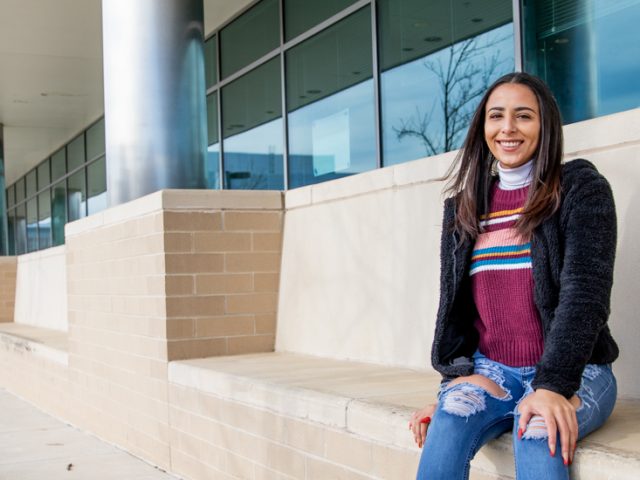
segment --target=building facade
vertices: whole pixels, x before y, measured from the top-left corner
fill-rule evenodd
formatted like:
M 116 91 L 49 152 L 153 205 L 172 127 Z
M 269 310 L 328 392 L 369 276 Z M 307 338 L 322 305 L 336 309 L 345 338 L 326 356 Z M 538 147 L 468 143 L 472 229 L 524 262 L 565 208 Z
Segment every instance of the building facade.
M 461 145 L 470 117 L 486 86 L 506 72 L 522 70 L 542 76 L 555 92 L 566 124 L 637 108 L 640 96 L 635 80 L 640 73 L 639 63 L 625 61 L 640 54 L 634 25 L 640 20 L 640 2 L 568 1 L 433 1 L 398 0 L 310 2 L 301 0 L 265 0 L 252 2 L 208 34 L 202 50 L 206 90 L 201 109 L 206 111 L 207 148 L 194 182 L 177 186 L 185 188 L 287 190 L 455 150 Z M 101 118 L 8 186 L 3 200 L 4 252 L 9 255 L 25 253 L 64 243 L 64 224 L 106 208 L 108 159 L 105 155 L 105 122 Z M 625 55 L 610 54 L 625 50 Z

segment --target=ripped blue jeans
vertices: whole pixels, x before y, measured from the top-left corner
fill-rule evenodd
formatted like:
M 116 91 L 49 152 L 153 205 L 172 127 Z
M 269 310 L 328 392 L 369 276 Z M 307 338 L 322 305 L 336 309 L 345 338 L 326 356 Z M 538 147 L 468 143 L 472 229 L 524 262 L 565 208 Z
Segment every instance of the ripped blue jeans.
M 486 358 L 478 352 L 474 356 L 475 364 L 474 373 L 482 375 L 492 380 L 505 391 L 503 396 L 495 396 L 476 384 L 460 383 L 450 386 L 444 383 L 439 394 L 438 405 L 429 427 L 417 474 L 417 480 L 465 480 L 469 478 L 470 461 L 484 444 L 508 431 L 512 431 L 517 480 L 569 480 L 571 468 L 564 465 L 558 436 L 556 456 L 550 456 L 547 441 L 547 432 L 542 417 L 533 416 L 521 440 L 516 437 L 519 414 L 517 410 L 518 403 L 533 391 L 531 385 L 535 372 L 535 367 L 510 367 Z M 580 388 L 576 393 L 582 402 L 576 412 L 580 439 L 600 427 L 611 414 L 616 400 L 617 384 L 610 365 L 587 365 L 584 371 Z

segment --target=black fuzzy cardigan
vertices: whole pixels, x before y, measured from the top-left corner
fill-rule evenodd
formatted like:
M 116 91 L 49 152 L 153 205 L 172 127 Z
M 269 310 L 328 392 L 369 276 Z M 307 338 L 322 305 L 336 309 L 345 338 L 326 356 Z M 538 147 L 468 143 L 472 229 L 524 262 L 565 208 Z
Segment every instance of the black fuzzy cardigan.
M 535 229 L 531 241 L 531 249 L 535 304 L 540 314 L 544 339 L 544 349 L 531 387 L 548 389 L 569 398 L 578 390 L 586 363 L 601 364 L 611 363 L 617 358 L 619 351 L 607 325 L 613 276 L 616 241 L 616 216 L 612 192 L 608 182 L 591 163 L 582 158 L 563 164 L 561 181 L 562 203 L 558 211 Z M 468 272 L 474 241 L 460 242 L 452 228 L 455 212 L 455 202 L 450 198 L 445 201 L 441 247 L 440 301 L 432 350 L 432 365 L 446 379 L 473 374 L 472 356 L 478 346 L 478 334 L 473 325 L 477 315 L 471 292 Z

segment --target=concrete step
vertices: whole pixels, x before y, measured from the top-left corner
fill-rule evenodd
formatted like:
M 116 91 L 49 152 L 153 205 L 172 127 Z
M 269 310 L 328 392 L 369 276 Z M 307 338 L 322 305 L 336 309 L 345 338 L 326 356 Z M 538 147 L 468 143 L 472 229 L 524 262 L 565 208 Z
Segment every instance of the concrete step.
M 407 431 L 407 425 L 411 412 L 435 398 L 440 379 L 436 374 L 412 370 L 284 353 L 270 353 L 172 362 L 169 367 L 169 380 L 173 387 L 191 396 L 190 406 L 174 402 L 177 408 L 201 418 L 211 415 L 210 421 L 225 422 L 199 406 L 215 400 L 241 406 L 245 412 L 252 410 L 253 423 L 241 426 L 244 432 L 259 436 L 293 450 L 304 457 L 304 462 L 323 461 L 344 473 L 340 478 L 411 478 L 415 471 L 420 452 Z M 620 400 L 611 418 L 604 427 L 580 442 L 572 469 L 572 478 L 576 480 L 596 480 L 611 479 L 628 480 L 640 478 L 640 400 Z M 507 434 L 485 446 L 472 462 L 473 479 L 514 479 L 511 440 Z M 260 425 L 262 416 L 273 424 L 293 421 L 302 422 L 318 436 L 317 429 L 327 430 L 312 450 L 304 448 L 310 439 L 294 441 L 277 428 L 269 430 L 258 427 L 252 432 L 252 425 Z M 332 446 L 327 442 L 339 434 L 354 455 L 331 455 Z M 387 456 L 387 463 L 392 466 L 385 469 L 375 467 L 375 453 Z M 369 464 L 358 457 L 374 459 Z

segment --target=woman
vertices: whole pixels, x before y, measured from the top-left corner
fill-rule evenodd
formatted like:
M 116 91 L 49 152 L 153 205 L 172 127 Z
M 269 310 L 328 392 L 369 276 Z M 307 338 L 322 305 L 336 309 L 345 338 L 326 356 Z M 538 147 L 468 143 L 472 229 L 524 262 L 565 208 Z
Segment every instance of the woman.
M 418 471 L 418 479 L 467 479 L 470 460 L 484 443 L 512 429 L 517 479 L 568 479 L 577 441 L 603 424 L 615 405 L 616 383 L 610 365 L 618 356 L 618 349 L 607 326 L 616 242 L 615 208 L 609 184 L 586 159 L 562 164 L 562 126 L 559 110 L 548 87 L 539 79 L 523 72 L 504 75 L 487 90 L 475 113 L 463 147 L 449 173 L 448 198 L 445 202 L 441 250 L 441 296 L 432 351 L 432 366 L 444 376 L 437 403 L 415 412 L 409 425 L 416 441 L 423 450 Z

